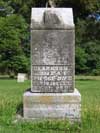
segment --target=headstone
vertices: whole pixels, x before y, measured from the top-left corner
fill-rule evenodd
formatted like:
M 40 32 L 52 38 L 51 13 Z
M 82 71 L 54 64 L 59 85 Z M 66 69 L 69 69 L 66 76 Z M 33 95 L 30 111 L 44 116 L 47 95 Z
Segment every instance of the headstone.
M 80 120 L 80 114 L 81 96 L 77 89 L 73 89 L 75 88 L 74 83 L 74 76 L 75 64 L 74 60 L 75 56 L 75 35 L 72 9 L 70 8 L 33 8 L 32 10 L 31 23 L 31 92 L 26 92 L 24 95 L 24 117 L 27 118 L 67 118 L 77 120 L 75 119 Z
M 24 73 L 18 73 L 17 78 L 17 82 L 24 82 L 26 79 L 26 74 Z
M 54 9 L 47 9 L 49 10 L 41 9 L 33 9 L 32 16 L 31 34 L 32 36 L 31 44 L 32 66 L 31 64 L 32 70 L 32 87 L 31 85 L 32 92 L 58 92 L 64 93 L 65 92 L 73 92 L 74 90 L 74 39 L 74 26 L 73 21 L 72 10 L 68 9 L 58 9 L 52 8 Z M 41 18 L 39 17 L 41 14 Z

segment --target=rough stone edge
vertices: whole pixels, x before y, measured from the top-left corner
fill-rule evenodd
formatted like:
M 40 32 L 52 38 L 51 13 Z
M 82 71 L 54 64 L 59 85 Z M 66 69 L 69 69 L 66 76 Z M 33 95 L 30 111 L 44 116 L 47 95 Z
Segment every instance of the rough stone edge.
M 69 96 L 67 95 L 73 96 L 73 94 L 78 96 L 82 96 L 81 95 L 77 89 L 75 88 L 73 93 L 34 93 L 30 91 L 26 91 L 23 96 L 29 96 L 27 95 L 34 96 L 32 95 L 37 96 L 48 96 L 46 95 L 51 96 L 49 95 L 53 96 L 57 95 L 58 96 L 62 96 L 60 95 L 65 96 Z
M 28 92 L 27 91 L 24 93 L 23 98 L 23 117 L 21 117 L 22 120 L 27 121 L 35 121 L 48 120 L 54 120 L 52 119 L 57 120 L 67 120 L 72 123 L 75 122 L 81 123 L 81 95 L 77 89 L 76 90 L 75 88 L 74 93 L 67 93 L 63 94 L 62 93 L 57 93 L 57 95 L 61 95 L 62 94 L 62 96 L 64 95 L 68 96 L 68 95 L 72 96 L 72 97 L 76 94 L 77 97 L 79 97 L 78 101 L 75 103 L 80 104 L 80 118 L 41 118 L 43 119 L 39 118 L 25 118 L 24 115 L 24 97 L 28 95 L 28 93 L 30 93 L 31 97 L 32 95 L 33 97 L 34 93 L 30 92 L 26 93 Z M 55 94 L 51 93 L 35 93 L 35 95 L 36 96 L 40 95 L 44 95 L 45 97 L 46 94 L 55 96 Z M 74 94 L 74 95 L 73 96 L 73 94 Z M 75 92 L 76 92 L 76 93 L 75 93 Z
M 80 125 L 81 121 L 81 117 L 80 119 L 76 118 L 75 119 L 71 118 L 73 119 L 63 118 L 33 118 L 29 119 L 31 118 L 26 118 L 19 114 L 16 114 L 16 116 L 13 120 L 12 123 L 14 123 L 14 124 L 18 122 L 32 122 L 36 123 L 40 122 L 51 121 L 51 122 L 55 120 L 58 121 L 65 121 L 71 123 L 69 124 L 79 123 Z

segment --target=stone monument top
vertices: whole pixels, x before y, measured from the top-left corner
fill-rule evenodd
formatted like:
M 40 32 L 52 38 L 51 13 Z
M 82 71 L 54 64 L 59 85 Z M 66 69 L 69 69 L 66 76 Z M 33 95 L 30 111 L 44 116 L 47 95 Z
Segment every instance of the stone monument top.
M 32 8 L 31 23 L 31 29 L 40 29 L 40 30 L 45 28 L 48 29 L 72 29 L 74 28 L 73 15 L 72 8 L 38 8 L 38 11 L 37 8 Z

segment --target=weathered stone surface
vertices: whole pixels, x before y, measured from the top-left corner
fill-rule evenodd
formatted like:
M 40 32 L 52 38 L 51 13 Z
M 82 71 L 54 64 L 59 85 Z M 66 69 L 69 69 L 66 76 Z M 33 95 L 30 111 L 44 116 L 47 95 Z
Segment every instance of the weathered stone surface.
M 75 41 L 74 32 L 75 31 L 71 30 L 41 30 L 32 30 L 31 35 L 31 49 L 32 61 L 32 65 L 59 65 L 74 66 L 74 39 Z
M 64 94 L 60 93 L 36 93 L 26 92 L 24 95 L 24 117 L 27 118 L 33 119 L 36 118 L 34 119 L 40 118 L 38 119 L 45 118 L 60 118 L 64 119 L 62 118 L 75 119 L 80 120 L 81 102 L 81 97 L 79 92 L 75 89 L 76 90 L 72 93 L 62 93 Z
M 31 23 L 31 29 L 39 29 L 37 30 L 46 29 L 74 29 L 73 17 L 73 13 L 71 8 L 37 8 L 39 9 L 35 8 L 32 8 Z M 49 16 L 50 16 L 49 19 L 49 21 L 46 19 L 47 20 L 46 22 L 48 23 L 45 23 L 44 19 L 45 17 L 44 16 L 45 14 Z M 51 24 L 48 24 L 49 22 L 50 21 Z
M 72 9 L 60 8 L 33 8 L 32 10 L 31 25 L 31 91 L 25 92 L 23 98 L 23 102 L 24 118 L 29 119 L 42 119 L 49 118 L 66 119 L 80 121 L 81 113 L 80 114 L 81 108 L 81 96 L 79 92 L 75 89 L 74 88 L 74 73 L 75 65 L 74 61 L 75 55 L 74 53 L 75 49 L 75 38 L 74 27 Z
M 53 27 L 53 25 L 57 25 L 61 24 L 62 20 L 61 21 L 59 15 L 57 15 L 57 13 L 55 11 L 51 12 L 51 10 L 47 10 L 49 11 L 45 11 L 44 14 L 43 19 L 44 25 L 46 25 L 48 27 Z
M 50 92 L 54 93 L 61 92 L 61 93 L 72 92 L 74 91 L 74 46 L 75 36 L 74 29 L 70 28 L 71 29 L 68 29 L 64 27 L 60 27 L 63 23 L 68 26 L 68 24 L 72 26 L 73 24 L 72 14 L 72 10 L 70 9 L 66 9 L 60 10 L 59 8 L 57 9 L 37 9 L 37 13 L 36 13 L 36 9 L 33 8 L 32 13 L 32 20 L 35 19 L 32 22 L 31 39 L 31 65 L 32 69 L 31 74 L 32 84 L 31 88 L 32 92 L 43 92 L 47 93 Z M 40 23 L 45 26 L 44 31 L 43 29 L 39 30 L 35 28 L 34 30 L 34 27 L 36 23 Z M 40 12 L 41 11 L 42 11 L 41 16 L 42 14 L 41 22 L 39 19 L 40 15 L 36 14 Z M 54 25 L 59 26 L 59 30 L 58 31 Z
M 32 86 L 31 88 L 33 92 L 72 92 L 74 89 L 74 51 L 74 47 L 73 43 L 74 35 L 73 31 L 38 31 L 32 31 L 32 44 L 31 49 L 32 58 L 31 56 L 32 62 Z M 72 38 L 69 37 L 72 36 Z

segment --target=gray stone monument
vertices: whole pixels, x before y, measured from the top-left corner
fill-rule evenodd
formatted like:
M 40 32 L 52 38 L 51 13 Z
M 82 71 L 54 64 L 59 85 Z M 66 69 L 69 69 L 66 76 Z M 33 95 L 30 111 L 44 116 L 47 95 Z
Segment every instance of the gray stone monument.
M 74 62 L 75 54 L 75 34 L 72 9 L 70 8 L 32 8 L 31 25 L 31 91 L 28 91 L 24 93 L 24 118 L 30 119 L 45 118 L 56 118 L 74 120 L 80 120 L 81 100 L 81 96 L 77 89 L 73 89 L 75 88 L 74 83 L 75 61 Z

